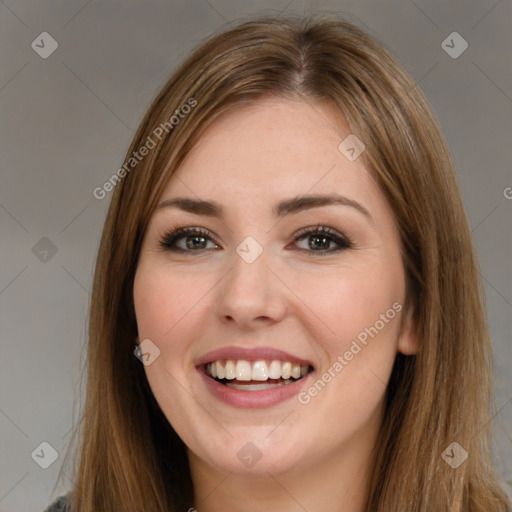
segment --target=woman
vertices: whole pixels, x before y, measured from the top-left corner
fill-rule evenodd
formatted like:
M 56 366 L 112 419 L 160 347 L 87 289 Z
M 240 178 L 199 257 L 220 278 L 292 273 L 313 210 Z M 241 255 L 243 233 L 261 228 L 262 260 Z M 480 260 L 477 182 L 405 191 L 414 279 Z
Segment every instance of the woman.
M 281 18 L 251 20 L 215 36 L 196 50 L 176 72 L 149 109 L 133 141 L 124 164 L 111 181 L 114 191 L 98 256 L 91 307 L 87 394 L 76 454 L 76 479 L 65 508 L 74 512 L 216 510 L 432 511 L 473 512 L 505 511 L 510 506 L 490 463 L 491 348 L 485 326 L 481 287 L 467 223 L 450 156 L 437 123 L 416 83 L 384 48 L 359 29 L 342 20 Z

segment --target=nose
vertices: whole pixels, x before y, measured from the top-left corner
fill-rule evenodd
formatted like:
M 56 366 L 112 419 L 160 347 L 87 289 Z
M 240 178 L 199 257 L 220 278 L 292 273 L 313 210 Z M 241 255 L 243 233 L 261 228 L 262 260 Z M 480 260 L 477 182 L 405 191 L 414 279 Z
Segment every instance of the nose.
M 264 252 L 254 261 L 250 264 L 235 252 L 232 269 L 221 282 L 217 299 L 217 313 L 222 322 L 229 324 L 235 324 L 239 329 L 254 331 L 264 326 L 271 325 L 282 320 L 286 314 L 287 304 L 285 295 L 286 287 L 278 277 L 276 271 L 269 268 Z

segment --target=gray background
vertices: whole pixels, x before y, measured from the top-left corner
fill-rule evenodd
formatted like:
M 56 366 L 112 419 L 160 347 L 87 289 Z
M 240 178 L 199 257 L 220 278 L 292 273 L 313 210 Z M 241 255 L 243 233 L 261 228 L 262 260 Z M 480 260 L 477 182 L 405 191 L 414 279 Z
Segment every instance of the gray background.
M 423 88 L 438 114 L 454 156 L 480 261 L 488 303 L 488 318 L 495 351 L 497 401 L 499 406 L 496 458 L 498 468 L 510 483 L 512 479 L 511 325 L 512 197 L 511 149 L 512 77 L 509 60 L 512 48 L 512 6 L 510 0 L 438 1 L 340 1 L 322 2 L 195 0 L 187 2 L 127 1 L 66 1 L 6 0 L 0 3 L 0 170 L 1 174 L 0 203 L 1 254 L 0 283 L 1 338 L 0 455 L 0 512 L 41 511 L 52 498 L 68 490 L 66 475 L 56 487 L 59 468 L 81 403 L 79 374 L 83 363 L 88 303 L 95 257 L 110 195 L 97 201 L 91 193 L 119 168 L 134 132 L 151 100 L 177 65 L 200 40 L 248 13 L 332 11 L 337 12 L 371 32 L 394 52 Z M 455 30 L 470 44 L 467 50 L 454 60 L 440 45 Z M 43 32 L 47 32 L 59 43 L 56 51 L 44 60 L 30 45 Z M 60 455 L 47 470 L 38 466 L 50 453 L 37 447 L 47 441 Z

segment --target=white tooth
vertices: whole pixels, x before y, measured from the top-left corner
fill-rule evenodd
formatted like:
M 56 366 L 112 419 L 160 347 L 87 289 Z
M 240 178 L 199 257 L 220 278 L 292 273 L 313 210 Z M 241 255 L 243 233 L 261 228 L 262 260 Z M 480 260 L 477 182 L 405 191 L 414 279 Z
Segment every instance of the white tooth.
M 239 360 L 236 365 L 236 379 L 240 381 L 250 381 L 252 377 L 252 374 L 251 365 L 248 361 L 244 360 Z
M 301 365 L 301 377 L 304 377 L 308 372 L 308 367 L 309 369 L 308 365 Z
M 281 365 L 280 361 L 279 361 L 273 360 L 270 365 L 268 374 L 268 378 L 273 379 L 280 379 L 281 377 Z
M 230 380 L 235 379 L 236 374 L 236 370 L 234 361 L 232 360 L 227 360 L 225 366 L 225 378 Z
M 225 370 L 220 361 L 216 361 L 216 366 L 217 378 L 222 379 L 226 378 L 225 377 Z
M 300 364 L 292 364 L 291 373 L 291 377 L 295 378 L 296 379 L 300 378 L 301 371 Z
M 281 375 L 283 379 L 289 379 L 291 375 L 292 365 L 292 363 L 290 362 L 286 362 L 282 364 Z
M 213 362 L 208 365 L 210 372 L 211 376 L 214 378 L 218 377 L 217 376 L 217 373 L 216 366 L 215 362 Z
M 265 361 L 257 361 L 253 363 L 252 368 L 252 380 L 261 381 L 266 381 L 268 378 L 268 369 L 267 365 Z

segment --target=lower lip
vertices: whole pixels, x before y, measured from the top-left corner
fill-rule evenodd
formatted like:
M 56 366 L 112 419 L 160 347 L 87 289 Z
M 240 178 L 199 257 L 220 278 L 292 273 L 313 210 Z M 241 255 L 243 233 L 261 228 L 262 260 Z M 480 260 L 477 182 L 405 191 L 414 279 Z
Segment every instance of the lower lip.
M 299 380 L 289 384 L 281 385 L 269 389 L 254 391 L 246 391 L 230 388 L 207 376 L 201 367 L 198 370 L 205 382 L 209 390 L 216 398 L 233 407 L 246 409 L 269 408 L 291 398 L 299 393 L 304 386 L 306 382 L 311 376 L 313 372 L 311 372 Z

